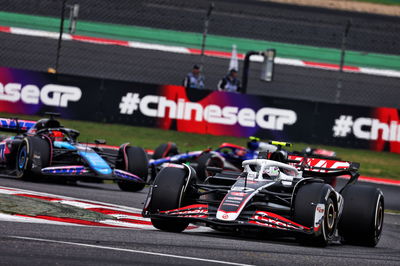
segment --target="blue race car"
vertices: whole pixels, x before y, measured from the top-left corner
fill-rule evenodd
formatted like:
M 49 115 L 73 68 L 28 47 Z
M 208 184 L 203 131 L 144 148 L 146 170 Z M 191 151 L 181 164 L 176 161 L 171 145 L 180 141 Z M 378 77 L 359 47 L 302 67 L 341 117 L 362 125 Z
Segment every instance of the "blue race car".
M 264 142 L 256 137 L 250 137 L 246 147 L 230 143 L 222 143 L 219 147 L 214 150 L 209 149 L 184 153 L 179 153 L 177 145 L 172 142 L 165 143 L 160 145 L 155 149 L 149 162 L 153 179 L 159 171 L 170 163 L 178 164 L 185 163 L 189 163 L 196 171 L 198 180 L 203 181 L 212 173 L 213 167 L 221 168 L 228 171 L 243 171 L 242 162 L 246 160 L 257 159 L 261 153 L 268 153 L 282 158 L 270 158 L 280 160 L 289 159 L 294 156 L 302 156 L 310 158 L 315 158 L 335 160 L 340 160 L 333 151 L 307 148 L 302 151 L 296 151 L 288 152 L 282 147 L 291 147 L 291 143 L 274 141 Z M 334 180 L 331 184 L 334 185 Z
M 211 172 L 207 169 L 212 169 L 213 167 L 222 168 L 228 171 L 241 171 L 242 169 L 241 165 L 244 160 L 253 159 L 257 158 L 260 152 L 275 152 L 278 148 L 279 145 L 286 145 L 286 143 L 276 142 L 272 142 L 273 144 L 262 142 L 258 138 L 250 137 L 247 148 L 231 143 L 222 143 L 217 149 L 213 150 L 209 149 L 184 153 L 179 153 L 178 149 L 175 143 L 170 142 L 159 145 L 154 151 L 152 155 L 152 158 L 149 162 L 153 178 L 157 174 L 159 169 L 169 165 L 167 163 L 191 163 L 189 164 L 196 169 L 198 180 L 204 180 Z
M 138 191 L 143 189 L 146 183 L 148 175 L 148 160 L 146 152 L 141 148 L 123 144 L 119 147 L 106 145 L 104 140 L 97 140 L 93 143 L 80 143 L 76 140 L 80 134 L 77 130 L 63 127 L 54 117 L 56 114 L 49 113 L 51 117 L 37 121 L 21 120 L 13 118 L 0 118 L 0 130 L 18 133 L 14 136 L 0 136 L 0 174 L 16 177 L 25 180 L 30 180 L 44 176 L 59 176 L 69 179 L 87 181 L 111 179 L 116 181 L 121 190 L 128 191 Z

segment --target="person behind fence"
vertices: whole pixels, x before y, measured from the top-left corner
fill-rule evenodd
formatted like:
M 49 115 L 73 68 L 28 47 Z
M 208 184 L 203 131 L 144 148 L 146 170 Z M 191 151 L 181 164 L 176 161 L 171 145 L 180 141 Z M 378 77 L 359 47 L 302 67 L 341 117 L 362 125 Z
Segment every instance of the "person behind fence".
M 236 92 L 240 92 L 241 84 L 240 85 L 240 80 L 237 78 L 238 74 L 237 70 L 235 69 L 231 69 L 228 74 L 219 81 L 218 86 L 218 90 L 221 91 Z
M 204 81 L 204 77 L 201 73 L 200 67 L 198 65 L 194 65 L 191 72 L 188 73 L 184 80 L 183 84 L 185 88 L 203 89 L 205 88 Z

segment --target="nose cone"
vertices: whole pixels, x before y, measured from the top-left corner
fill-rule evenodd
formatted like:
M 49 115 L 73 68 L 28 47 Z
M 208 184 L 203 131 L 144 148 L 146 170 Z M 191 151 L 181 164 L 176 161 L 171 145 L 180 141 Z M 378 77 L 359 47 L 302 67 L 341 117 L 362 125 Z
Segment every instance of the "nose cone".
M 222 211 L 218 211 L 216 217 L 218 219 L 224 221 L 233 221 L 237 219 L 240 213 L 239 212 L 235 213 L 227 213 Z

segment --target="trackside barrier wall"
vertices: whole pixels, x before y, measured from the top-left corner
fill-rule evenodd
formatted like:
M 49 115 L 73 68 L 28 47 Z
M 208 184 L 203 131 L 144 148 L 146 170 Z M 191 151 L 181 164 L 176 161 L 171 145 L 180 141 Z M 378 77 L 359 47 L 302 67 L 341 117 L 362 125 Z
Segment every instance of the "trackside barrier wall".
M 399 110 L 394 108 L 374 108 L 322 103 L 307 101 L 230 93 L 204 90 L 185 90 L 182 86 L 168 85 L 159 85 L 90 78 L 70 75 L 58 75 L 32 71 L 7 68 L 0 68 L 0 111 L 14 114 L 43 115 L 46 111 L 60 112 L 63 118 L 89 121 L 126 124 L 204 134 L 225 135 L 241 137 L 256 136 L 267 139 L 313 143 L 370 149 L 379 151 L 383 150 L 400 153 L 400 131 Z

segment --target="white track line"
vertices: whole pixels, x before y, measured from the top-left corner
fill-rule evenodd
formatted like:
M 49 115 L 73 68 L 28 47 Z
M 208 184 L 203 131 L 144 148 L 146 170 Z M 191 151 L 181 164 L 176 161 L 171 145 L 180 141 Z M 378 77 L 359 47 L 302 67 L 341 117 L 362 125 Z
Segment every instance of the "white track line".
M 213 263 L 220 264 L 230 265 L 247 266 L 252 266 L 249 264 L 245 264 L 215 260 L 199 258 L 186 256 L 175 255 L 155 252 L 151 252 L 139 250 L 128 249 L 105 246 L 86 244 L 73 242 L 61 241 L 46 239 L 26 237 L 16 236 L 10 236 L 10 238 L 26 240 L 38 241 L 42 242 L 57 243 L 62 244 L 79 246 L 95 248 L 109 250 L 120 251 L 124 252 L 144 254 L 156 256 L 167 257 L 196 261 L 200 261 Z

